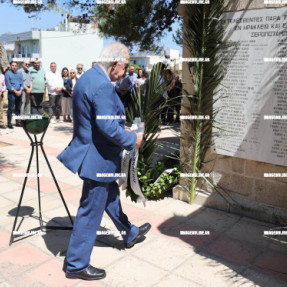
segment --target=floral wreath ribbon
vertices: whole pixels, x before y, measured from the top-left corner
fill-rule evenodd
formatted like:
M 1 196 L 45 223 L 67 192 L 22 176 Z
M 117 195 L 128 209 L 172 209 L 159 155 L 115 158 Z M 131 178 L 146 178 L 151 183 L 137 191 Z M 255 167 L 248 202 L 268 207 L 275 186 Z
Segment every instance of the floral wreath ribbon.
M 138 180 L 137 172 L 137 168 L 139 152 L 139 148 L 135 147 L 132 151 L 123 150 L 121 164 L 121 173 L 128 175 L 129 172 L 130 178 L 130 184 L 131 188 L 136 195 L 138 195 L 137 199 L 137 203 L 139 202 L 143 202 L 144 207 L 146 204 L 146 200 L 141 190 Z M 141 121 L 141 118 L 135 118 L 130 131 L 144 134 L 144 122 Z M 119 186 L 121 186 L 123 190 L 127 188 L 128 182 L 127 183 L 128 177 L 128 176 L 124 177 L 120 177 L 119 180 Z

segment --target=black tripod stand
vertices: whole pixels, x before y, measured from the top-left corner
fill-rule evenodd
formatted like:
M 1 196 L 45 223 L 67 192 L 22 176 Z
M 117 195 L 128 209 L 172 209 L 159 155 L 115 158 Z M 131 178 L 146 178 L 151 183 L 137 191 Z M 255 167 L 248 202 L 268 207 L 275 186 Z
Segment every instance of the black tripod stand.
M 23 128 L 29 138 L 31 142 L 31 146 L 32 148 L 29 161 L 27 168 L 25 177 L 17 209 L 9 244 L 10 245 L 12 244 L 15 236 L 14 233 L 17 221 L 26 184 L 30 168 L 34 153 L 34 150 L 36 150 L 36 158 L 37 180 L 38 196 L 39 218 L 40 228 L 42 232 L 44 229 L 55 229 L 68 230 L 72 230 L 73 227 L 59 226 L 44 226 L 43 224 L 41 208 L 40 186 L 39 171 L 39 166 L 38 147 L 40 146 L 43 154 L 52 176 L 61 198 L 65 208 L 67 212 L 72 225 L 73 225 L 73 221 L 59 186 L 53 172 L 45 152 L 43 148 L 43 139 L 49 125 L 50 119 L 44 118 L 40 120 L 21 120 L 22 124 L 23 124 Z M 36 134 L 43 133 L 39 142 L 37 139 Z M 34 134 L 34 141 L 29 133 L 29 131 Z

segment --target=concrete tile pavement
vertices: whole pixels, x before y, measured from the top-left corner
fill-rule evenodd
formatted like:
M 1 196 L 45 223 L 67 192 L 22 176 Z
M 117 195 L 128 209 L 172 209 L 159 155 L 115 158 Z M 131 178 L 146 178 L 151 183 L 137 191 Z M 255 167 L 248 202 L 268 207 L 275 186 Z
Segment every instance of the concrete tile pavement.
M 112 286 L 162 287 L 177 286 L 247 286 L 283 287 L 287 285 L 287 246 L 263 236 L 263 232 L 275 226 L 224 212 L 202 207 L 196 204 L 192 205 L 169 198 L 154 202 L 148 202 L 146 207 L 132 202 L 121 192 L 123 210 L 127 213 L 131 222 L 140 225 L 148 221 L 154 225 L 145 240 L 131 249 L 125 249 L 120 236 L 107 235 L 99 235 L 91 257 L 91 264 L 106 269 L 107 277 L 99 282 L 90 282 L 66 279 L 62 270 L 62 266 L 68 244 L 71 231 L 51 230 L 25 238 L 19 237 L 12 246 L 8 246 L 15 213 L 23 181 L 23 179 L 12 175 L 16 173 L 25 173 L 30 151 L 28 138 L 20 127 L 13 130 L 0 130 L 0 210 L 0 286 L 50 286 Z M 81 193 L 81 181 L 58 162 L 55 156 L 61 152 L 72 139 L 72 124 L 63 123 L 50 126 L 44 139 L 44 147 L 72 216 L 75 217 Z M 40 155 L 41 193 L 43 218 L 46 223 L 56 225 L 69 225 L 69 220 L 44 159 Z M 28 181 L 22 204 L 26 209 L 20 209 L 22 213 L 17 225 L 21 224 L 19 230 L 22 231 L 39 226 L 38 219 L 37 191 L 36 178 Z M 165 127 L 161 135 L 162 140 L 167 146 L 169 142 L 177 143 L 171 128 Z M 114 225 L 105 214 L 101 226 L 101 230 L 115 231 Z M 181 231 L 209 231 L 210 235 L 183 235 Z M 36 173 L 35 163 L 33 163 L 30 172 Z

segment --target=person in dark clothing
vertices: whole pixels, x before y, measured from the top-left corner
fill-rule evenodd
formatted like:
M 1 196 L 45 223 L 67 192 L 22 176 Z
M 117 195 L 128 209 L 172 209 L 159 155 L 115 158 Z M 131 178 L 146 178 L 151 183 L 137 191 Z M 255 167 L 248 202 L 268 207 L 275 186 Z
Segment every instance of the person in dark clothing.
M 129 76 L 125 75 L 121 78 L 121 79 L 116 82 L 115 89 L 121 100 L 126 110 L 128 104 L 131 100 L 131 92 L 133 85 Z
M 174 79 L 175 79 L 175 84 L 173 90 L 173 95 L 172 95 L 174 98 L 175 104 L 176 118 L 175 122 L 179 122 L 180 116 L 181 105 L 182 95 L 182 84 L 181 80 L 180 80 L 178 75 L 176 75 Z
M 12 122 L 11 124 L 12 116 L 12 112 L 15 105 L 15 112 L 16 116 L 20 116 L 20 110 L 22 102 L 22 92 L 24 88 L 22 76 L 17 70 L 18 65 L 17 62 L 13 61 L 10 64 L 10 69 L 5 75 L 5 82 L 8 92 L 8 104 L 7 119 L 8 127 L 9 129 L 13 129 Z M 20 122 L 16 119 L 16 126 L 22 126 Z
M 151 86 L 155 86 L 157 87 L 155 92 L 159 93 L 157 92 L 161 91 L 161 93 L 164 85 L 165 87 L 165 70 L 166 66 L 164 63 L 160 62 L 154 65 L 149 78 L 146 82 L 146 91 L 151 84 Z M 156 101 L 152 108 L 154 110 L 158 110 L 158 119 L 159 121 L 163 121 L 163 113 L 162 109 L 163 105 L 167 102 L 167 98 L 168 96 L 166 91 L 163 91 L 163 93 L 161 97 Z M 154 76 L 156 72 L 157 71 L 160 70 L 160 74 L 158 78 Z M 157 81 L 156 86 L 154 82 L 154 80 Z
M 181 100 L 182 84 L 180 80 L 178 75 L 175 75 L 174 78 L 169 86 L 167 90 L 168 92 L 168 97 L 167 116 L 167 122 L 169 123 L 174 122 L 174 109 L 176 113 L 176 122 L 179 122 L 180 111 L 181 107 Z M 167 78 L 169 77 L 168 75 Z
M 62 99 L 62 110 L 63 118 L 64 122 L 72 122 L 70 115 L 71 106 L 72 96 L 71 98 L 72 86 L 73 86 L 72 81 L 69 77 L 69 72 L 67 68 L 63 68 L 62 71 L 62 75 L 64 83 L 64 88 L 63 88 L 61 93 Z

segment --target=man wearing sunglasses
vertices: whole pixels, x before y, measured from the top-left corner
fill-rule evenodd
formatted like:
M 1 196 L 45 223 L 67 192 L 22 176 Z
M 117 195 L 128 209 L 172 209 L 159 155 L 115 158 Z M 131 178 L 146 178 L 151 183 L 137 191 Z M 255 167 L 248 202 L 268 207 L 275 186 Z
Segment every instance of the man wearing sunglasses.
M 128 218 L 122 209 L 119 194 L 119 189 L 116 181 L 121 173 L 121 156 L 122 148 L 132 150 L 135 146 L 142 147 L 143 143 L 143 135 L 131 132 L 125 129 L 125 112 L 124 107 L 111 82 L 120 79 L 125 73 L 129 58 L 128 48 L 119 43 L 112 43 L 104 48 L 101 52 L 100 59 L 95 66 L 87 71 L 75 85 L 73 97 L 74 121 L 74 130 L 73 139 L 68 146 L 57 158 L 74 173 L 78 172 L 79 176 L 83 179 L 83 190 L 68 249 L 66 259 L 66 277 L 88 280 L 95 280 L 103 278 L 107 275 L 104 270 L 96 268 L 90 265 L 90 257 L 98 232 L 104 210 L 108 214 L 123 238 L 125 248 L 130 248 L 143 239 L 152 226 L 148 223 L 138 227 L 129 222 Z
M 83 65 L 82 64 L 78 64 L 77 67 L 77 75 L 76 76 L 78 80 L 84 73 L 83 69 Z
M 22 101 L 21 110 L 20 114 L 22 115 L 26 114 L 30 114 L 31 112 L 30 96 L 32 89 L 32 80 L 31 75 L 29 70 L 30 62 L 28 61 L 24 61 L 20 70 L 19 68 L 19 74 L 20 72 L 22 76 L 24 89 L 22 95 Z

